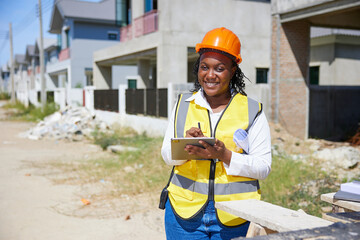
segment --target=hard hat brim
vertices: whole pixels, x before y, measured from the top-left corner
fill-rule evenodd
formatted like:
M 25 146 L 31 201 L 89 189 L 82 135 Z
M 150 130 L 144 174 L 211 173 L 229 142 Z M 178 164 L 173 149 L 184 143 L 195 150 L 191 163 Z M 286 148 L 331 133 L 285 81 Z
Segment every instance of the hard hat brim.
M 200 50 L 205 48 L 208 49 L 214 49 L 219 50 L 228 54 L 229 54 L 234 57 L 237 64 L 241 63 L 242 61 L 242 59 L 240 55 L 235 55 L 227 50 L 227 49 L 221 47 L 210 45 L 203 44 L 201 43 L 197 43 L 195 49 L 198 54 Z

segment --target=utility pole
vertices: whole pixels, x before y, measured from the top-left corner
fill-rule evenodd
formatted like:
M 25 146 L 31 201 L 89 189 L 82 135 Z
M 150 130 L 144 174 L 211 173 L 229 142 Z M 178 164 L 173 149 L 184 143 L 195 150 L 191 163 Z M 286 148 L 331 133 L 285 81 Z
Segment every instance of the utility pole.
M 44 109 L 46 104 L 46 84 L 44 74 L 44 58 L 43 39 L 42 20 L 42 19 L 41 0 L 38 0 L 39 4 L 38 3 L 39 10 L 39 14 L 40 32 L 39 50 L 40 52 L 40 67 L 41 85 L 41 99 L 42 109 Z
M 13 24 L 9 23 L 9 32 L 10 50 L 10 72 L 11 90 L 11 103 L 15 103 L 15 92 L 14 75 L 14 68 L 13 51 L 13 40 L 12 29 L 12 25 Z

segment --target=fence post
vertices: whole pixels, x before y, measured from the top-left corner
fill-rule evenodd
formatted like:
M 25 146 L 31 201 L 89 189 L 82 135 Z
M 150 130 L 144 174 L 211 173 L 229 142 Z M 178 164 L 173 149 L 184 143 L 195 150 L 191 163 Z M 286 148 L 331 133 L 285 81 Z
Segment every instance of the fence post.
M 159 96 L 159 89 L 156 87 L 155 93 L 156 97 L 156 117 L 159 117 L 159 105 L 160 101 Z
M 23 88 L 24 87 L 23 91 L 24 95 L 24 104 L 26 108 L 29 107 L 29 100 L 28 87 L 28 83 L 25 79 L 24 84 Z
M 146 100 L 147 96 L 147 88 L 144 88 L 144 115 L 147 115 L 147 98 Z
M 56 88 L 54 91 L 54 102 L 59 105 L 60 109 L 60 110 L 64 109 L 66 105 L 65 103 L 66 99 L 65 94 L 65 88 Z
M 173 106 L 173 102 L 174 88 L 173 89 L 174 84 L 171 82 L 169 82 L 168 85 L 167 102 L 168 102 L 167 107 L 167 114 L 168 118 L 170 117 Z
M 118 96 L 119 100 L 119 111 L 120 115 L 125 115 L 126 113 L 126 94 L 127 84 L 119 84 L 119 88 L 118 86 L 119 91 Z
M 85 95 L 85 100 L 84 104 L 86 108 L 92 112 L 94 111 L 94 90 L 97 88 L 94 86 L 86 86 L 84 87 Z

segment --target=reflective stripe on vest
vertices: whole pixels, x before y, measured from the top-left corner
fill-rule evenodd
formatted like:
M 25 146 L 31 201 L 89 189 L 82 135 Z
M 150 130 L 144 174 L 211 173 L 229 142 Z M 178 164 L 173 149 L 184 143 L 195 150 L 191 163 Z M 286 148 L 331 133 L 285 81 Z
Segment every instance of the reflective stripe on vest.
M 189 219 L 197 215 L 206 204 L 208 200 L 225 201 L 247 199 L 260 199 L 260 192 L 258 180 L 239 176 L 231 176 L 227 175 L 222 162 L 212 163 L 213 160 L 191 160 L 174 168 L 174 174 L 168 188 L 170 201 L 176 214 L 182 218 Z M 215 127 L 211 126 L 210 117 L 207 109 L 201 107 L 195 104 L 194 100 L 190 102 L 184 101 L 192 95 L 192 93 L 180 95 L 175 113 L 174 132 L 175 137 L 184 137 L 186 130 L 192 127 L 197 127 L 201 122 L 201 128 L 205 136 L 212 136 L 212 128 L 214 127 L 215 137 L 224 142 L 224 143 L 229 150 L 241 153 L 243 149 L 238 149 L 233 140 L 233 135 L 236 129 L 241 128 L 248 131 L 256 118 L 262 110 L 261 104 L 245 96 L 238 94 L 233 96 L 224 110 Z M 247 221 L 225 212 L 217 209 L 217 217 L 222 224 L 228 226 L 237 226 Z
M 233 182 L 226 184 L 215 184 L 215 195 L 221 195 L 236 194 L 250 192 L 254 192 L 258 190 L 259 188 L 259 184 L 257 180 L 253 180 L 251 181 L 237 182 Z M 204 194 L 206 195 L 208 194 L 209 184 L 207 183 L 197 182 L 177 174 L 173 174 L 175 175 L 172 178 L 171 183 L 179 187 L 193 191 L 200 194 Z
M 179 95 L 177 111 L 176 113 L 177 119 L 176 117 L 177 120 L 174 125 L 175 127 L 175 137 L 184 137 L 184 130 L 187 113 L 189 107 L 189 103 L 184 101 L 191 96 L 192 96 L 192 93 L 187 93 Z

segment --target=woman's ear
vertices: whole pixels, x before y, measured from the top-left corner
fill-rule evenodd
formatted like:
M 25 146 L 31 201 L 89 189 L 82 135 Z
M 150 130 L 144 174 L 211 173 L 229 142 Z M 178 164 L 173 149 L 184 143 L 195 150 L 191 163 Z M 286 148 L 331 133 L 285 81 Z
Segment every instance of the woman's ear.
M 233 77 L 236 71 L 236 66 L 233 66 L 231 70 L 231 79 Z

